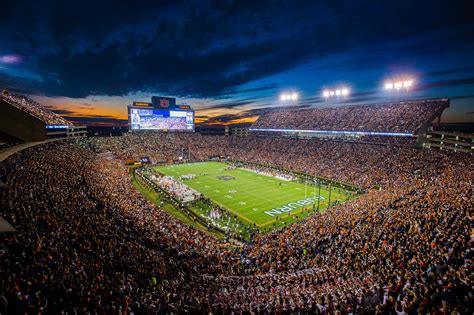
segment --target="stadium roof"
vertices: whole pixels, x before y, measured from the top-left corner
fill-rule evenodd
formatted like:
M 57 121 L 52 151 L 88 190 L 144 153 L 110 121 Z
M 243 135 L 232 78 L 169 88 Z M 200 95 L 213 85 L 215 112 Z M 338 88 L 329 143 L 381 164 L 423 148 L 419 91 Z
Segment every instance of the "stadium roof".
M 9 233 L 17 232 L 16 231 L 16 229 L 11 225 L 2 217 L 0 215 L 0 234 Z

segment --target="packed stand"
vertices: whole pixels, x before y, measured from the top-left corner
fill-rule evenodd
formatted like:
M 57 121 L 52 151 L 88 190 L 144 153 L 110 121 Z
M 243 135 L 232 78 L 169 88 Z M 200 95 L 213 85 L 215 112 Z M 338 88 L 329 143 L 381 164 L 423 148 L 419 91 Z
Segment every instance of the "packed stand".
M 24 95 L 20 95 L 9 93 L 0 93 L 0 98 L 10 104 L 30 114 L 41 120 L 48 125 L 60 125 L 73 126 L 72 122 L 69 121 L 58 115 L 32 99 Z
M 176 313 L 180 312 L 225 314 L 229 313 L 396 314 L 469 314 L 473 312 L 469 209 L 472 203 L 472 157 L 468 155 L 408 148 L 312 140 L 211 137 L 189 134 L 144 134 L 44 145 L 18 153 L 1 165 L 1 175 L 10 189 L 2 191 L 1 214 L 18 229 L 18 234 L 2 236 L 4 246 L 0 262 L 1 282 L 0 301 L 12 312 L 92 312 Z M 184 148 L 189 151 L 194 160 L 205 160 L 214 155 L 229 155 L 237 160 L 270 164 L 287 169 L 317 174 L 367 187 L 380 186 L 357 198 L 272 232 L 257 236 L 249 243 L 236 248 L 182 223 L 144 198 L 132 185 L 124 160 L 148 156 L 154 161 L 175 161 Z M 97 152 L 112 152 L 117 159 L 104 158 Z
M 449 106 L 449 100 L 445 99 L 438 99 L 436 100 L 408 101 L 387 104 L 367 105 L 358 105 L 303 109 L 298 109 L 286 108 L 281 110 L 269 111 L 260 116 L 251 128 L 262 129 L 279 129 L 312 130 L 351 131 L 376 132 L 388 132 L 415 133 L 423 124 L 428 123 L 430 118 L 439 110 L 444 107 Z
M 354 184 L 363 188 L 392 185 L 395 179 L 401 182 L 403 178 L 409 178 L 420 172 L 429 172 L 430 168 L 424 169 L 430 163 L 437 164 L 437 155 L 428 150 L 422 150 L 412 147 L 384 146 L 353 142 L 333 141 L 314 139 L 302 139 L 298 140 L 281 138 L 239 137 L 227 137 L 205 136 L 196 134 L 128 133 L 121 137 L 99 138 L 94 141 L 96 151 L 101 152 L 110 151 L 123 160 L 138 160 L 144 156 L 149 157 L 153 163 L 171 162 L 180 162 L 179 158 L 183 150 L 189 151 L 192 158 L 197 161 L 206 160 L 213 156 L 230 156 L 232 160 L 247 161 L 281 168 L 325 177 L 345 183 Z

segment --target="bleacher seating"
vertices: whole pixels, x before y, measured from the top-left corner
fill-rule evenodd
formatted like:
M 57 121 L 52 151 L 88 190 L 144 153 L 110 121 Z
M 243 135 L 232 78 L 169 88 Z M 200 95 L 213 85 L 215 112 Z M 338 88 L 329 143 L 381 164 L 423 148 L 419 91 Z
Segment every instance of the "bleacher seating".
M 72 122 L 65 119 L 27 96 L 18 94 L 14 94 L 7 91 L 3 91 L 0 95 L 0 99 L 1 99 L 14 106 L 20 109 L 41 120 L 47 125 L 62 125 L 73 126 Z
M 269 111 L 260 116 L 258 120 L 252 125 L 252 128 L 261 129 L 279 129 L 312 130 L 349 131 L 376 132 L 387 132 L 416 133 L 423 125 L 432 120 L 434 115 L 441 110 L 449 106 L 449 99 L 436 99 L 434 100 L 407 101 L 385 104 L 341 106 L 318 108 L 298 109 L 286 108 L 274 111 Z

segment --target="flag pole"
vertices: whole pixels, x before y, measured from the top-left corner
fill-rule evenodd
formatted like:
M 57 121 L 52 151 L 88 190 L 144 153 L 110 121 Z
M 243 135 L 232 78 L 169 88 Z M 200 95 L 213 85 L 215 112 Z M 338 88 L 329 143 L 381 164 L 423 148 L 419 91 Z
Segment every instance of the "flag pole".
M 305 176 L 305 200 L 307 196 L 307 176 Z
M 313 198 L 312 209 L 313 213 L 315 209 L 315 204 L 314 199 L 316 196 L 316 176 L 314 176 L 313 179 Z
M 321 193 L 320 195 L 321 189 L 321 183 L 319 179 L 318 180 L 318 213 L 320 209 L 320 201 Z
M 331 193 L 332 189 L 331 184 L 332 184 L 330 181 L 329 186 L 329 201 L 328 206 L 331 206 Z
M 316 193 L 316 179 L 317 178 L 313 177 L 313 182 L 314 186 L 313 193 L 313 197 L 317 196 L 316 195 L 315 191 Z

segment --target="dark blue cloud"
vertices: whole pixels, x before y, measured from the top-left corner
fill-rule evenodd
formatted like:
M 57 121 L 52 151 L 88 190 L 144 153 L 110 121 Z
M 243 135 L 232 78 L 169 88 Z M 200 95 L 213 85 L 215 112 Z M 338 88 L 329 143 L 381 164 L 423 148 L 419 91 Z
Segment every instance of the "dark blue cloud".
M 436 51 L 437 47 L 436 34 L 447 28 L 457 27 L 472 33 L 472 20 L 462 1 L 429 1 L 333 1 L 326 3 L 311 1 L 258 1 L 224 0 L 191 2 L 187 1 L 10 1 L 2 1 L 0 13 L 0 54 L 17 54 L 23 57 L 22 67 L 40 77 L 40 81 L 20 79 L 22 83 L 13 86 L 35 93 L 57 96 L 84 97 L 90 95 L 121 95 L 137 91 L 149 92 L 160 91 L 170 95 L 200 97 L 215 97 L 225 94 L 271 90 L 279 84 L 241 89 L 241 85 L 285 71 L 309 61 L 353 49 L 364 52 L 379 48 L 388 41 L 401 41 L 415 34 L 427 32 L 433 34 L 433 40 L 422 47 L 414 45 L 411 50 Z M 387 55 L 378 58 L 358 56 L 354 62 L 346 59 L 346 67 L 380 67 L 383 61 L 394 60 L 394 55 L 410 56 L 410 52 L 386 51 Z M 8 77 L 0 76 L 0 85 L 10 87 L 18 69 L 9 69 Z M 458 42 L 468 40 L 463 36 L 452 39 Z

